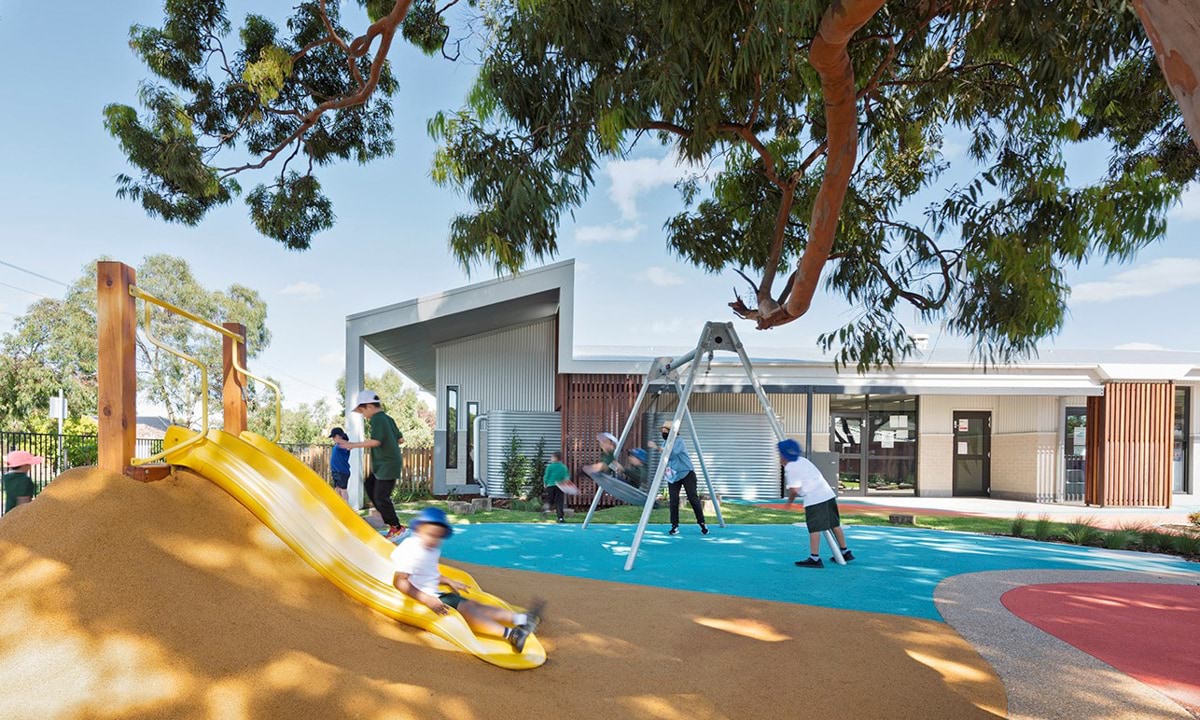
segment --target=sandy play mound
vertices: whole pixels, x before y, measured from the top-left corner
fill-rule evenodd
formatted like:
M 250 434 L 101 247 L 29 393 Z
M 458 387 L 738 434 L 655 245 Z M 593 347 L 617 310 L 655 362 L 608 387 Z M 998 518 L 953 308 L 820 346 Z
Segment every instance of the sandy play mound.
M 541 634 L 551 658 L 539 671 L 508 672 L 439 646 L 428 635 L 397 625 L 349 600 L 297 557 L 230 497 L 202 478 L 184 472 L 149 486 L 91 470 L 65 473 L 39 498 L 0 521 L 0 718 L 222 718 L 367 718 L 657 718 L 687 720 L 718 718 L 998 717 L 1005 712 L 1005 695 L 990 667 L 952 631 L 940 623 L 469 566 L 485 587 L 520 603 L 536 594 L 550 601 L 551 616 Z

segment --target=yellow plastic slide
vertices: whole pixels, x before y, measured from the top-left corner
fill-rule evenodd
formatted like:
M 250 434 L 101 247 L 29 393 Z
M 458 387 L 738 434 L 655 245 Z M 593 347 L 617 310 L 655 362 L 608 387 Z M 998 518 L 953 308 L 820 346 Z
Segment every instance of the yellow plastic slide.
M 394 619 L 432 633 L 487 662 L 509 669 L 531 669 L 545 663 L 545 649 L 535 636 L 529 638 L 522 653 L 517 653 L 502 639 L 476 636 L 459 613 L 452 611 L 441 617 L 392 586 L 393 571 L 389 556 L 394 546 L 365 523 L 314 473 L 289 454 L 263 438 L 247 433 L 241 439 L 219 430 L 210 430 L 205 441 L 166 456 L 167 463 L 188 468 L 216 483 L 248 509 L 309 564 L 349 596 Z M 470 585 L 467 598 L 511 608 L 501 600 L 482 592 L 469 574 L 442 565 L 442 575 Z M 173 426 L 168 431 L 163 445 L 168 450 L 195 434 Z

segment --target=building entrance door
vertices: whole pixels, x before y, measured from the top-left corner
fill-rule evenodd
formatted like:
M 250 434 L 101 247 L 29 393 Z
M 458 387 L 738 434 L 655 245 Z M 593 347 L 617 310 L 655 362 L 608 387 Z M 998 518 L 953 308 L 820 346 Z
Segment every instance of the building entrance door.
M 990 444 L 991 416 L 990 412 L 954 412 L 953 417 L 953 449 L 954 455 L 953 478 L 953 495 L 958 496 L 985 496 L 990 494 Z

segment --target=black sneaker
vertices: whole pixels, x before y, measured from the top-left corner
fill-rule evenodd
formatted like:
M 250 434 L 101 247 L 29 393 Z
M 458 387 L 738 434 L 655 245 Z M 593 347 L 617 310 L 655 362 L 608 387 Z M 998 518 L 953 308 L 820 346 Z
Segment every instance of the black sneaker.
M 513 648 L 514 652 L 519 653 L 523 652 L 526 641 L 529 636 L 529 632 L 522 627 L 514 627 L 509 630 L 507 638 L 508 641 Z
M 543 618 L 546 605 L 546 601 L 538 599 L 534 601 L 530 607 L 525 612 L 527 617 L 527 621 L 519 627 L 529 634 L 534 634 L 536 630 Z
M 798 567 L 823 568 L 824 564 L 822 560 L 809 557 L 804 560 L 793 563 Z
M 702 535 L 706 535 L 709 534 L 709 529 L 707 525 L 706 524 L 702 524 L 701 523 L 700 528 Z
M 672 526 L 670 530 L 669 531 L 669 535 L 674 535 L 678 534 L 678 526 Z
M 851 550 L 847 550 L 842 553 L 842 557 L 845 562 L 849 562 L 855 559 L 853 554 Z M 830 561 L 836 563 L 836 558 L 831 556 Z
M 563 518 L 558 518 L 556 522 L 560 524 L 565 523 L 565 519 Z

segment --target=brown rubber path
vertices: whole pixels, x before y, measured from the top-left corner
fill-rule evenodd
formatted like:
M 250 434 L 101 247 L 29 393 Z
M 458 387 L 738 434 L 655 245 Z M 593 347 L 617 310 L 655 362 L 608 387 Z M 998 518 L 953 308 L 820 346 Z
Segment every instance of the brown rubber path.
M 989 664 L 947 625 L 938 622 L 470 566 L 484 587 L 518 603 L 539 595 L 549 601 L 549 617 L 540 633 L 551 658 L 541 670 L 508 672 L 440 646 L 428 635 L 396 624 L 348 599 L 296 556 L 235 501 L 204 479 L 184 472 L 148 486 L 91 469 L 64 473 L 41 497 L 0 520 L 0 717 L 9 720 L 64 718 L 220 718 L 224 720 L 275 718 L 453 719 L 516 718 L 651 718 L 691 720 L 722 718 L 996 718 L 1006 714 L 1005 692 Z M 817 581 L 798 572 L 796 582 Z

